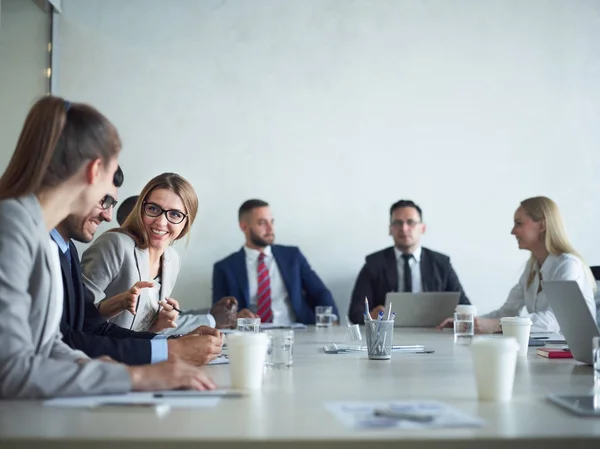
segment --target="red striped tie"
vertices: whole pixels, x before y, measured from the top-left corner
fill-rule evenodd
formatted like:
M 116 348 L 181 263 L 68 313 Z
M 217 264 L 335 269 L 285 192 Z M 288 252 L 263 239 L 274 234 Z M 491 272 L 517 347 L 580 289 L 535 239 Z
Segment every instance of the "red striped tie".
M 257 274 L 258 276 L 257 303 L 257 313 L 261 319 L 261 322 L 271 322 L 273 317 L 271 306 L 271 292 L 269 272 L 265 263 L 265 254 L 261 252 L 258 258 Z

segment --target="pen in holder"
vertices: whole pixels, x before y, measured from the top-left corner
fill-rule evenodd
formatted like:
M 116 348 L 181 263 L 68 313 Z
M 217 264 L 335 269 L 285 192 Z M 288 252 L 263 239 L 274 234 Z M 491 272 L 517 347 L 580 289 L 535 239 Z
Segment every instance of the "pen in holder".
M 366 320 L 365 324 L 368 358 L 374 360 L 386 360 L 391 359 L 393 335 L 394 324 L 394 320 L 382 320 L 370 321 Z

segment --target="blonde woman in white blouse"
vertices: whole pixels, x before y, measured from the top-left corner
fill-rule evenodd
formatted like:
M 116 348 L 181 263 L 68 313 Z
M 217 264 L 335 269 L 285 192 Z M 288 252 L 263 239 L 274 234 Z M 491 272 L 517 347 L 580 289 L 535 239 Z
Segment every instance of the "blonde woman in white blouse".
M 475 331 L 479 333 L 492 333 L 501 331 L 500 318 L 520 315 L 524 307 L 532 323 L 531 332 L 560 332 L 560 327 L 541 287 L 541 280 L 572 280 L 577 282 L 582 292 L 591 314 L 596 320 L 596 308 L 594 298 L 596 284 L 590 269 L 569 242 L 561 215 L 557 206 L 550 198 L 540 196 L 523 200 L 514 215 L 514 225 L 511 233 L 516 237 L 519 248 L 531 251 L 531 256 L 517 284 L 511 290 L 505 303 L 498 309 L 475 319 Z M 452 319 L 446 319 L 438 328 L 445 327 L 452 324 Z

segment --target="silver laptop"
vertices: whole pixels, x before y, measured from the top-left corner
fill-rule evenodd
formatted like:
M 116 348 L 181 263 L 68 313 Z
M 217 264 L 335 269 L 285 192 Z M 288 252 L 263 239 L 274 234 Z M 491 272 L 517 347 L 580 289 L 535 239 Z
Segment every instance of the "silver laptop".
M 596 336 L 600 336 L 600 332 L 576 281 L 542 281 L 542 287 L 551 308 L 560 326 L 560 329 L 575 360 L 591 365 L 593 364 L 592 353 L 592 339 Z
M 429 292 L 415 293 L 391 292 L 386 294 L 386 307 L 392 302 L 392 312 L 396 312 L 394 327 L 434 327 L 441 323 L 445 318 L 452 317 L 460 298 L 460 292 Z

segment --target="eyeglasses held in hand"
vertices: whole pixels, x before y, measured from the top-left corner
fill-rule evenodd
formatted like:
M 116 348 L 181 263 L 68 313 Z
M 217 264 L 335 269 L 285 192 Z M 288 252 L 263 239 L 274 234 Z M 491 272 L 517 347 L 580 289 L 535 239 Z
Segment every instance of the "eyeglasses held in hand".
M 152 202 L 143 202 L 143 210 L 146 215 L 150 217 L 156 218 L 163 214 L 170 223 L 175 224 L 179 224 L 185 220 L 188 215 L 178 210 L 164 210 L 158 205 Z

